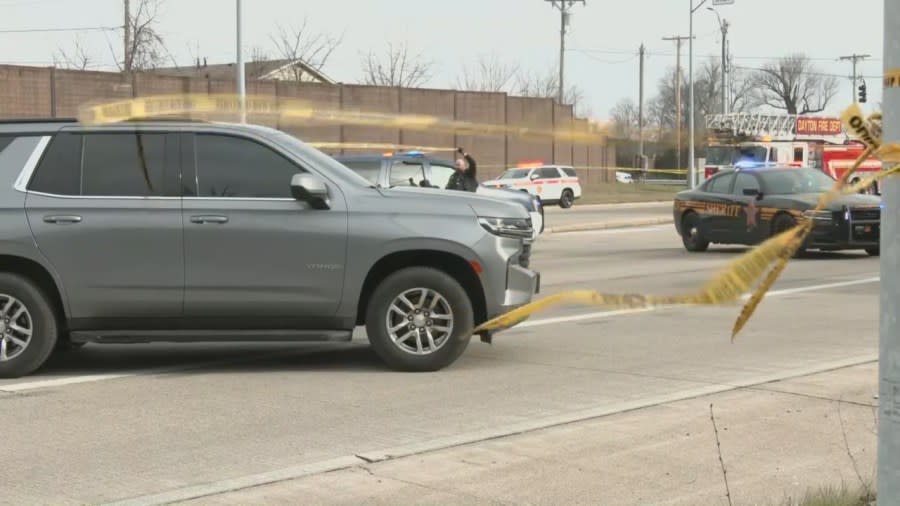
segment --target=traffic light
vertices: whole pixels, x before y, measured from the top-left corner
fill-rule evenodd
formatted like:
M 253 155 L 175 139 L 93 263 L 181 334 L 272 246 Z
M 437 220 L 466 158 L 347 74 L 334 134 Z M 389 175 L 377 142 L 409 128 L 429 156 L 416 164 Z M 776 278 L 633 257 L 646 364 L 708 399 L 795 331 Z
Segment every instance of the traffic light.
M 864 104 L 867 100 L 866 95 L 866 85 L 864 81 L 858 88 L 859 92 L 859 102 Z

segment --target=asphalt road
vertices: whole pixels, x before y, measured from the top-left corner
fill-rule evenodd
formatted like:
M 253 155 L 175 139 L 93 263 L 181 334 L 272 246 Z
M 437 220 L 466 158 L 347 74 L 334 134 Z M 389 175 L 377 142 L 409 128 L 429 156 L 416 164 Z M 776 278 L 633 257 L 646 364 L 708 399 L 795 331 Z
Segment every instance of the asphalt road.
M 545 227 L 554 227 L 586 224 L 587 223 L 614 223 L 629 220 L 660 219 L 672 219 L 672 203 L 667 201 L 662 203 L 620 204 L 608 205 L 581 205 L 577 203 L 569 209 L 563 209 L 556 206 L 549 206 L 545 208 Z
M 135 504 L 174 501 L 335 469 L 357 462 L 381 460 L 634 408 L 818 370 L 873 359 L 877 353 L 878 311 L 878 261 L 860 252 L 818 255 L 793 262 L 742 334 L 732 344 L 729 331 L 740 307 L 668 308 L 637 312 L 581 307 L 554 309 L 496 337 L 492 347 L 475 340 L 453 367 L 435 374 L 405 374 L 386 371 L 361 340 L 349 345 L 179 345 L 88 346 L 72 355 L 59 356 L 39 375 L 0 382 L 0 491 L 0 504 L 95 504 L 136 498 Z M 543 273 L 543 295 L 577 287 L 612 292 L 677 293 L 694 290 L 743 249 L 717 247 L 704 254 L 687 254 L 671 226 L 547 235 L 536 248 L 534 264 Z

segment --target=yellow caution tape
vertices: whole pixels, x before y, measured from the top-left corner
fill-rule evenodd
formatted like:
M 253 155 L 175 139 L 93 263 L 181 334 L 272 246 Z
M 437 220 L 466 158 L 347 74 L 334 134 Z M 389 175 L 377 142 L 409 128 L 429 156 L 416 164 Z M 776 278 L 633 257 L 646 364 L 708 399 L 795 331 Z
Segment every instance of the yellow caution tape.
M 247 96 L 245 100 L 245 114 L 268 117 L 282 125 L 293 123 L 309 124 L 313 122 L 425 131 L 463 135 L 513 136 L 528 138 L 541 138 L 591 144 L 605 140 L 604 132 L 578 132 L 567 129 L 548 130 L 504 125 L 475 123 L 422 115 L 369 112 L 317 108 L 307 101 L 268 96 Z M 100 104 L 87 104 L 79 109 L 78 120 L 87 125 L 103 124 L 158 117 L 173 117 L 204 118 L 240 113 L 241 103 L 239 96 L 232 94 L 181 94 L 137 98 Z
M 319 149 L 342 149 L 365 150 L 378 150 L 383 152 L 406 151 L 428 151 L 432 152 L 445 151 L 454 151 L 458 148 L 452 147 L 445 147 L 423 146 L 383 143 L 362 143 L 340 142 L 305 142 L 306 144 Z
M 478 326 L 473 333 L 507 329 L 523 321 L 537 312 L 564 303 L 575 303 L 633 308 L 680 305 L 719 305 L 736 301 L 759 281 L 751 296 L 743 307 L 732 329 L 732 341 L 745 326 L 766 294 L 787 267 L 789 261 L 803 245 L 813 227 L 813 220 L 803 219 L 798 225 L 765 241 L 729 264 L 696 293 L 671 296 L 602 294 L 595 291 L 571 291 L 553 295 L 521 307 L 492 319 Z M 900 173 L 900 165 L 878 173 L 845 190 L 847 179 L 878 149 L 888 157 L 900 150 L 900 145 L 881 146 L 878 116 L 863 117 L 857 105 L 844 112 L 842 117 L 850 132 L 868 145 L 866 150 L 859 156 L 850 169 L 831 189 L 820 197 L 814 210 L 819 211 L 845 193 L 864 188 L 888 176 Z
M 881 143 L 880 138 L 880 127 L 876 130 L 871 122 L 865 118 L 859 105 L 855 103 L 842 113 L 841 117 L 844 127 L 848 134 L 856 138 L 868 147 L 879 148 Z
M 889 88 L 900 87 L 900 69 L 892 69 L 884 73 L 883 84 L 884 88 Z

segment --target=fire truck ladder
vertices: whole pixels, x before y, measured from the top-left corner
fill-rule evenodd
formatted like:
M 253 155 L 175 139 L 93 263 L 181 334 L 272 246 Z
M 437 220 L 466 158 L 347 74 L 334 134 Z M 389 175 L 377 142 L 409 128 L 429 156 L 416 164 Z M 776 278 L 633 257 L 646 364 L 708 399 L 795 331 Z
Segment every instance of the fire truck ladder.
M 708 131 L 727 131 L 735 135 L 742 135 L 756 137 L 768 136 L 774 139 L 781 138 L 792 138 L 795 132 L 798 115 L 750 113 L 734 113 L 730 114 L 714 114 L 706 116 L 706 127 Z

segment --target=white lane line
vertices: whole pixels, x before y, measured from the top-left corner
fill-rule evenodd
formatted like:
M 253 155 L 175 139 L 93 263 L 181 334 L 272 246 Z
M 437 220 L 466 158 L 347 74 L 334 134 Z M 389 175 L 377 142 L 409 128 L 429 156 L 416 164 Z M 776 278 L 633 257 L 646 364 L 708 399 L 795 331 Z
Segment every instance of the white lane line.
M 154 506 L 198 499 L 227 493 L 258 486 L 382 462 L 523 434 L 565 425 L 593 420 L 612 415 L 736 390 L 876 362 L 878 354 L 868 354 L 740 380 L 725 384 L 711 383 L 703 386 L 626 401 L 550 416 L 530 419 L 522 421 L 379 450 L 359 453 L 267 472 L 164 491 L 135 497 L 107 504 L 119 506 Z
M 58 387 L 72 385 L 141 376 L 167 374 L 219 366 L 253 362 L 281 356 L 288 354 L 308 353 L 328 349 L 320 346 L 314 347 L 300 347 L 290 350 L 283 350 L 255 355 L 190 363 L 173 366 L 167 366 L 155 368 L 143 369 L 120 373 L 70 376 L 5 384 L 0 384 L 0 393 L 17 393 L 44 388 Z
M 638 313 L 642 313 L 664 308 L 671 308 L 679 306 L 653 306 L 649 307 L 595 312 L 568 316 L 555 317 L 524 322 L 510 329 L 510 332 L 518 328 L 527 328 L 555 324 L 607 318 Z M 881 281 L 879 276 L 860 279 L 776 290 L 768 292 L 766 297 L 773 297 L 852 286 L 875 283 Z M 748 300 L 751 295 L 743 295 L 741 300 Z
M 279 351 L 256 356 L 217 360 L 167 367 L 140 370 L 131 372 L 111 374 L 101 374 L 73 376 L 0 385 L 0 392 L 5 393 L 23 392 L 43 388 L 57 387 L 133 377 L 169 373 L 262 360 L 272 357 L 283 355 L 285 351 Z M 600 319 L 652 311 L 663 308 L 664 306 L 616 310 L 548 318 L 524 322 L 509 330 L 555 324 Z M 879 282 L 880 277 L 876 276 L 867 278 L 777 290 L 768 293 L 767 297 L 779 296 Z M 303 352 L 317 351 L 324 348 L 297 349 Z

